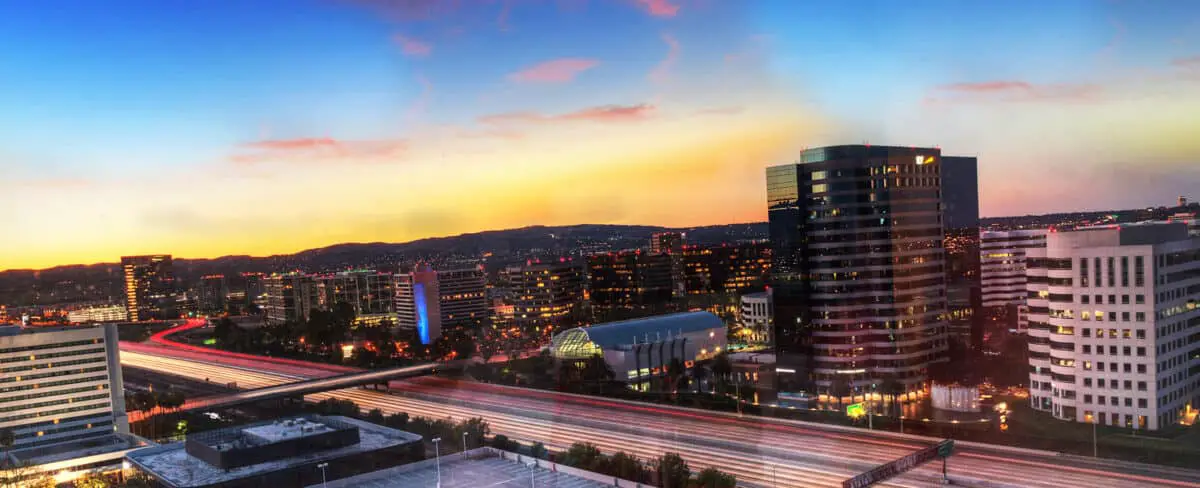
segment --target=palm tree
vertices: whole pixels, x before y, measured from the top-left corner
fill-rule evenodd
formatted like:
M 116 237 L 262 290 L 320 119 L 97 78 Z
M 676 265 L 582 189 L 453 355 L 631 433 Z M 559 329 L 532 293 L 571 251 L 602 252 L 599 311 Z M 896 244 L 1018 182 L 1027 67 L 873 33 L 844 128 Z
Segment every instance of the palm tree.
M 896 400 L 899 395 L 903 394 L 904 390 L 904 385 L 892 377 L 886 377 L 880 385 L 879 391 L 884 395 L 888 396 L 893 407 L 899 416 L 902 412 Z

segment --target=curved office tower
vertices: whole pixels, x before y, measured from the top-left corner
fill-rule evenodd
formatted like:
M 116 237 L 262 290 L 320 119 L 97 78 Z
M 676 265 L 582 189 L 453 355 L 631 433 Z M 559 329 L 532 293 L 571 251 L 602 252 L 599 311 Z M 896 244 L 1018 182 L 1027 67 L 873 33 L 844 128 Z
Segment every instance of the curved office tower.
M 767 168 L 769 224 L 774 256 L 771 283 L 774 301 L 778 380 L 781 398 L 794 392 L 827 394 L 831 389 L 848 394 L 870 392 L 892 379 L 907 391 L 922 390 L 930 363 L 947 360 L 946 280 L 941 201 L 941 158 L 940 149 L 854 145 L 805 150 L 798 163 Z

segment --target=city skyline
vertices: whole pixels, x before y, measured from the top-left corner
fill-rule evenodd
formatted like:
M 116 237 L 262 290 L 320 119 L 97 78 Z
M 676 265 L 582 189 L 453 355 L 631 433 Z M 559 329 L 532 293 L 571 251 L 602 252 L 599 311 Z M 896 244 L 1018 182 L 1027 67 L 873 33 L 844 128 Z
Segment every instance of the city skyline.
M 939 2 L 898 5 L 880 1 L 810 7 L 770 1 L 726 3 L 710 0 L 385 2 L 363 1 L 266 2 L 205 12 L 152 2 L 125 2 L 52 10 L 21 4 L 0 5 L 0 161 L 9 196 L 0 205 L 0 225 L 19 234 L 0 257 L 0 270 L 112 261 L 118 256 L 161 252 L 190 257 L 281 254 L 343 242 L 394 242 L 492 229 L 582 223 L 648 224 L 680 227 L 766 220 L 764 167 L 795 161 L 803 147 L 860 143 L 941 146 L 946 153 L 978 156 L 983 216 L 1164 205 L 1200 182 L 1200 123 L 1193 115 L 1200 107 L 1200 19 L 1185 2 L 1158 2 L 1153 10 L 1118 2 L 1014 3 L 992 7 Z

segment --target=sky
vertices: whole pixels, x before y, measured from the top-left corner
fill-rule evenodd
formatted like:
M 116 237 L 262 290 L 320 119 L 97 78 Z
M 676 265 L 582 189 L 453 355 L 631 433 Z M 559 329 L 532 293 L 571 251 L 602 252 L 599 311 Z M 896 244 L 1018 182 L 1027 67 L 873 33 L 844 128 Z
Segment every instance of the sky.
M 1172 204 L 1179 195 L 1200 196 L 1200 11 L 1191 0 L 1164 1 L 712 0 L 262 0 L 195 2 L 182 0 L 0 1 L 0 270 L 112 261 L 125 254 L 167 253 L 190 258 L 286 253 L 344 242 L 404 241 L 425 237 L 525 226 L 606 223 L 689 226 L 766 220 L 764 167 L 792 162 L 805 147 L 862 143 L 941 147 L 944 154 L 978 156 L 982 215 L 993 216 Z

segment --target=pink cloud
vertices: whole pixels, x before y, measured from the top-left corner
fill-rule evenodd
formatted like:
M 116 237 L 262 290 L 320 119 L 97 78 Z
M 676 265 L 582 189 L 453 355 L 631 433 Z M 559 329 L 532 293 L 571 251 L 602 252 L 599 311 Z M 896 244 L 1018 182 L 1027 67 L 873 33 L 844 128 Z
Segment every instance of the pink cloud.
M 653 82 L 662 83 L 668 81 L 679 54 L 680 46 L 677 40 L 671 35 L 665 33 L 660 36 L 668 47 L 667 56 L 649 73 L 649 77 Z
M 649 118 L 654 112 L 656 107 L 650 104 L 639 104 L 635 105 L 609 105 L 585 108 L 580 110 L 561 114 L 551 115 L 528 111 L 522 112 L 512 112 L 485 116 L 478 119 L 480 123 L 491 125 L 502 125 L 516 123 L 533 123 L 587 121 L 591 122 L 608 123 L 638 121 Z
M 348 158 L 353 159 L 364 159 L 379 158 L 397 155 L 407 148 L 407 140 L 344 141 L 325 137 L 319 138 L 306 138 L 265 140 L 246 143 L 241 147 L 249 151 L 233 155 L 228 159 L 235 164 L 246 166 L 267 162 L 314 162 L 335 160 Z
M 939 86 L 936 90 L 942 94 L 952 96 L 956 95 L 960 98 L 969 98 L 992 99 L 1003 101 L 1064 100 L 1083 100 L 1092 99 L 1102 91 L 1099 86 L 1090 84 L 1036 84 L 1024 81 L 1003 81 L 996 81 L 961 83 L 956 83 Z M 927 97 L 942 102 L 947 97 Z
M 400 34 L 393 36 L 393 40 L 400 46 L 403 53 L 409 56 L 420 57 L 428 56 L 432 50 L 432 44 L 410 37 Z
M 512 81 L 522 83 L 562 83 L 571 81 L 579 74 L 600 64 L 598 60 L 587 58 L 561 58 L 540 63 L 520 71 L 510 74 L 508 78 Z
M 679 5 L 673 4 L 668 0 L 636 0 L 650 15 L 658 17 L 672 17 L 676 16 L 680 8 Z
M 1200 55 L 1196 56 L 1186 57 L 1173 59 L 1171 63 L 1174 66 L 1184 68 L 1200 68 Z

